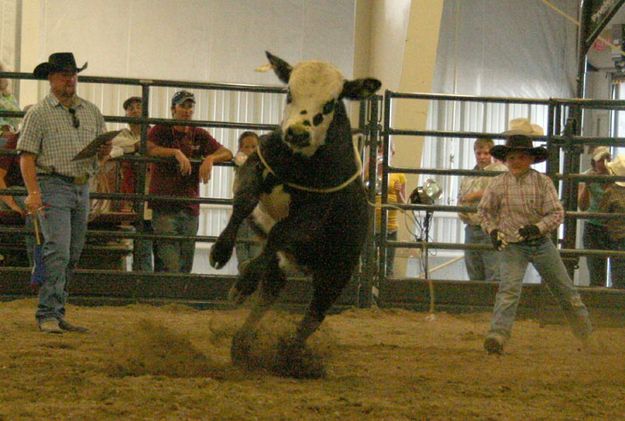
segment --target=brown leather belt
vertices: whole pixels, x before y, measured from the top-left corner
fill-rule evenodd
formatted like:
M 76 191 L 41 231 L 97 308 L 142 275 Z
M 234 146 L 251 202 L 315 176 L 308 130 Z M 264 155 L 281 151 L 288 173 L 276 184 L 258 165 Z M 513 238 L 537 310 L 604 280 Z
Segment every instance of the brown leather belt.
M 86 184 L 89 180 L 89 175 L 85 175 L 77 177 L 66 176 L 58 173 L 45 173 L 43 174 L 38 174 L 38 176 L 51 177 L 55 177 L 60 179 L 68 183 L 74 184 L 77 185 L 82 185 Z

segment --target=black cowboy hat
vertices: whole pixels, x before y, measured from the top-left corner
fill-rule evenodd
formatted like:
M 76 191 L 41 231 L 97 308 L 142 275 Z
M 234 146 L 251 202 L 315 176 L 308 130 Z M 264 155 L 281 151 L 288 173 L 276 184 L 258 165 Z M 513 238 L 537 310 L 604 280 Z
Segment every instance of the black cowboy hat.
M 78 68 L 72 52 L 61 52 L 59 53 L 54 53 L 49 56 L 48 62 L 41 63 L 34 69 L 33 74 L 37 79 L 46 79 L 50 73 L 62 71 L 69 71 L 78 73 L 87 68 L 88 63 L 86 61 L 82 67 Z
M 535 157 L 534 158 L 534 163 L 539 163 L 544 161 L 547 159 L 548 155 L 547 149 L 543 147 L 533 147 L 533 143 L 531 138 L 524 134 L 513 134 L 507 136 L 505 145 L 496 145 L 490 150 L 490 154 L 495 158 L 502 161 L 505 161 L 506 155 L 512 151 L 524 151 Z

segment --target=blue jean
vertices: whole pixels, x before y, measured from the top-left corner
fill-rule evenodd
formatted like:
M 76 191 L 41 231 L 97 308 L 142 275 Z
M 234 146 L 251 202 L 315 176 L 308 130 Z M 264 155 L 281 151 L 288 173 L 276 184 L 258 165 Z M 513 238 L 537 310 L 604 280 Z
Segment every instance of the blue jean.
M 521 295 L 522 282 L 528 263 L 532 263 L 558 302 L 571 326 L 575 336 L 582 339 L 587 337 L 592 329 L 587 310 L 571 280 L 556 248 L 549 238 L 545 237 L 539 239 L 510 244 L 500 253 L 501 259 L 501 279 L 494 308 L 489 335 L 498 335 L 506 339 L 509 338 Z
M 41 190 L 43 203 L 46 207 L 45 212 L 39 219 L 44 239 L 43 257 L 45 274 L 45 280 L 39 290 L 39 303 L 36 315 L 37 319 L 41 321 L 48 319 L 63 319 L 65 314 L 65 304 L 68 294 L 68 286 L 79 260 L 85 241 L 89 211 L 89 184 L 76 185 L 55 177 L 38 177 L 38 182 Z
M 587 221 L 585 224 L 583 234 L 583 244 L 585 249 L 607 250 L 611 248 L 609 236 L 605 226 L 593 224 Z M 607 271 L 607 266 L 608 258 L 597 256 L 586 256 L 586 260 L 589 274 L 589 286 L 606 287 Z M 614 269 L 611 269 L 612 277 L 614 279 Z
M 132 267 L 133 271 L 137 271 L 150 272 L 154 271 L 153 260 L 154 248 L 153 239 L 135 239 L 133 242 L 133 262 Z M 144 223 L 144 231 L 141 233 L 148 234 L 152 234 L 153 230 L 151 221 L 147 220 Z M 138 228 L 136 232 L 140 232 Z
M 469 250 L 465 250 L 464 253 L 465 266 L 470 280 L 482 280 L 498 282 L 500 278 L 499 255 L 497 251 Z M 479 225 L 467 225 L 465 227 L 465 244 L 482 244 L 491 245 L 491 241 L 489 235 L 485 233 Z
M 155 240 L 156 248 L 156 257 L 161 260 L 163 268 L 155 268 L 155 271 L 191 273 L 195 252 L 195 240 L 159 240 Z M 186 210 L 172 211 L 165 211 L 153 209 L 153 216 L 152 223 L 155 234 L 162 235 L 178 235 L 193 236 L 197 235 L 199 223 L 199 217 L 192 215 Z
M 244 264 L 253 258 L 259 255 L 262 249 L 261 244 L 257 242 L 255 243 L 244 242 L 239 240 L 257 240 L 257 237 L 252 229 L 248 220 L 244 220 L 237 233 L 236 244 L 236 248 L 235 248 L 238 264 L 239 274 Z
M 612 288 L 621 289 L 625 289 L 625 259 L 619 258 L 610 258 L 611 266 L 611 270 L 610 272 L 611 276 Z M 612 240 L 610 243 L 610 248 L 615 251 L 625 251 L 625 239 L 620 239 L 618 240 Z

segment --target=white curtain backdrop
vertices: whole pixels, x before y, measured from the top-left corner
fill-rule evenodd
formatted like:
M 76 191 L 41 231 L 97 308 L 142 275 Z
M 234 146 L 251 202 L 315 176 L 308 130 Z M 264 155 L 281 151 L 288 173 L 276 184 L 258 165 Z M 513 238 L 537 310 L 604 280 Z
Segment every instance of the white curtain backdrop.
M 441 25 L 433 92 L 470 95 L 536 98 L 569 97 L 573 94 L 576 68 L 576 26 L 550 9 L 540 0 L 446 0 Z M 545 128 L 547 124 L 547 108 L 542 106 L 510 105 L 432 101 L 429 116 L 428 128 L 435 130 L 470 131 L 497 133 L 506 130 L 509 119 L 525 117 Z M 422 162 L 423 168 L 470 169 L 474 167 L 473 139 L 443 138 L 426 138 Z M 434 241 L 463 242 L 463 225 L 454 214 L 440 213 L 434 221 L 432 233 Z M 460 176 L 433 177 L 443 186 L 444 194 L 442 203 L 456 205 Z M 577 17 L 577 0 L 550 0 L 553 4 L 571 16 Z
M 17 58 L 15 49 L 16 49 L 16 34 L 18 26 L 16 25 L 16 21 L 19 3 L 17 0 L 0 0 L 0 61 L 7 66 L 7 71 L 14 71 Z

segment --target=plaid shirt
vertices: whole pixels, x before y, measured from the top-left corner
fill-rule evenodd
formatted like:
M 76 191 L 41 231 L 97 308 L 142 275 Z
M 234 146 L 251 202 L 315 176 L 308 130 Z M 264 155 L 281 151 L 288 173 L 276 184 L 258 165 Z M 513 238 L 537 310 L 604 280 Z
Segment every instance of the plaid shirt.
M 614 213 L 625 213 L 625 187 L 615 184 L 611 184 L 607 189 L 604 194 L 598 210 L 601 212 Z M 605 220 L 610 239 L 613 241 L 620 241 L 625 239 L 625 218 L 616 218 Z
M 479 215 L 482 219 L 482 228 L 489 234 L 494 228 L 505 234 L 507 242 L 519 242 L 523 240 L 518 234 L 519 228 L 531 224 L 536 225 L 543 235 L 555 230 L 562 222 L 564 215 L 564 211 L 552 181 L 546 176 L 532 169 L 519 177 L 506 173 L 495 177 L 486 190 L 478 208 Z
M 36 154 L 37 173 L 50 173 L 55 172 L 66 176 L 79 177 L 88 174 L 94 174 L 97 167 L 97 157 L 76 161 L 72 161 L 73 157 L 92 141 L 97 136 L 105 131 L 105 124 L 102 114 L 95 105 L 76 96 L 74 108 L 80 125 L 78 128 L 74 128 L 72 116 L 66 107 L 62 105 L 51 92 L 46 98 L 37 104 L 27 113 L 17 147 L 18 151 Z

